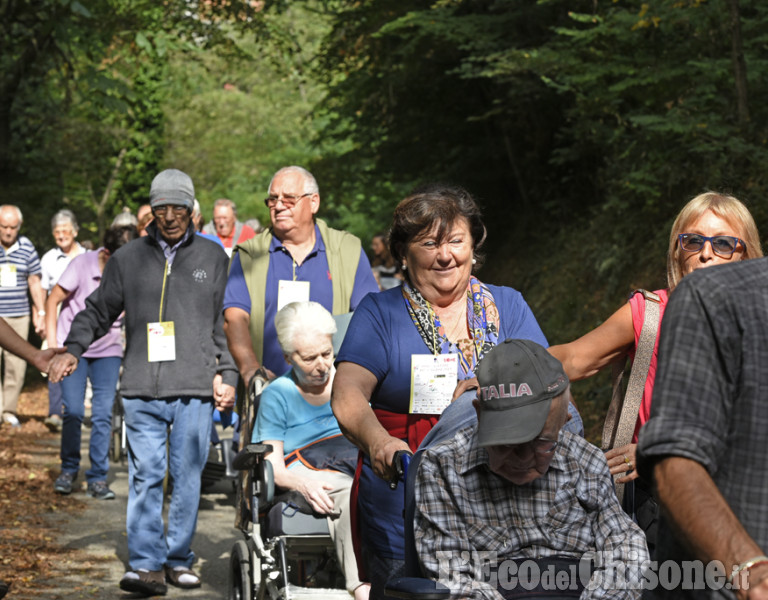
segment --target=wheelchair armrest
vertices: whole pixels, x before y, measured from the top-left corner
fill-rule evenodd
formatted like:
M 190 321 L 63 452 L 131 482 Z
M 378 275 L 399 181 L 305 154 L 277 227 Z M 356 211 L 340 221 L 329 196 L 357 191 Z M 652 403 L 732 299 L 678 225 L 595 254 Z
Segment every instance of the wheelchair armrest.
M 232 466 L 237 470 L 250 470 L 255 468 L 265 457 L 269 453 L 273 450 L 272 446 L 267 444 L 248 444 L 244 449 L 238 452 L 233 461 Z
M 385 585 L 385 594 L 392 597 L 397 598 L 416 600 L 445 600 L 449 598 L 451 593 L 448 587 L 440 583 L 427 578 L 411 577 L 399 577 L 387 581 Z

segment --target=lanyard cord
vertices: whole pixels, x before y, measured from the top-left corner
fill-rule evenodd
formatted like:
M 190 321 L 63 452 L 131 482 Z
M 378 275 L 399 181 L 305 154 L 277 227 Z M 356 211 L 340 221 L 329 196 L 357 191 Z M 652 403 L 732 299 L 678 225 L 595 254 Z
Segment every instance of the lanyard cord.
M 436 319 L 436 315 L 430 303 L 425 300 L 428 308 L 430 317 L 431 337 L 433 341 L 432 347 L 433 355 L 438 357 L 439 353 L 439 341 L 437 331 L 438 331 L 435 323 Z
M 170 266 L 168 263 L 167 259 L 166 259 L 161 295 L 159 313 L 159 322 L 162 322 L 164 298 L 166 286 L 166 282 L 167 276 L 170 271 Z
M 430 303 L 425 300 L 429 311 L 430 316 L 431 336 L 433 341 L 433 345 L 432 349 L 435 356 L 439 355 L 439 347 L 438 330 L 435 323 L 436 319 L 436 315 Z M 479 355 L 478 341 L 475 335 L 472 327 L 468 324 L 469 337 L 472 342 L 473 355 L 475 366 L 477 363 L 477 358 Z M 446 332 L 446 340 L 450 346 L 451 344 L 455 345 L 461 355 L 461 351 L 457 343 L 452 342 L 447 336 L 447 329 L 444 325 L 444 329 Z M 468 319 L 469 315 L 467 314 L 465 318 Z M 474 302 L 472 302 L 473 308 L 474 306 Z

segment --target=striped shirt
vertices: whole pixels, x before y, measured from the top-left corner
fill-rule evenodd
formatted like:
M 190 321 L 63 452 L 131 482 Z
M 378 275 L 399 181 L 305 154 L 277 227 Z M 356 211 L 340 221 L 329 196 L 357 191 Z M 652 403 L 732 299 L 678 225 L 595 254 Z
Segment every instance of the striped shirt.
M 425 451 L 417 470 L 415 530 L 417 552 L 426 575 L 451 587 L 453 597 L 497 600 L 503 597 L 499 588 L 478 575 L 482 565 L 474 563 L 492 557 L 498 564 L 508 559 L 537 559 L 555 556 L 574 559 L 588 558 L 590 552 L 598 552 L 594 574 L 583 584 L 596 588 L 589 592 L 588 598 L 640 598 L 640 589 L 613 589 L 598 582 L 610 580 L 604 575 L 618 568 L 626 569 L 629 587 L 640 584 L 642 563 L 649 560 L 644 534 L 620 508 L 603 452 L 579 437 L 561 430 L 558 445 L 547 472 L 527 485 L 517 485 L 489 471 L 487 451 L 476 444 L 476 424 L 460 431 L 456 436 Z
M 36 251 L 29 239 L 24 236 L 20 236 L 11 247 L 7 249 L 0 245 L 0 317 L 15 317 L 26 316 L 30 314 L 30 307 L 28 295 L 28 277 L 34 275 L 41 276 L 40 260 Z M 15 273 L 15 285 L 5 285 L 11 282 Z

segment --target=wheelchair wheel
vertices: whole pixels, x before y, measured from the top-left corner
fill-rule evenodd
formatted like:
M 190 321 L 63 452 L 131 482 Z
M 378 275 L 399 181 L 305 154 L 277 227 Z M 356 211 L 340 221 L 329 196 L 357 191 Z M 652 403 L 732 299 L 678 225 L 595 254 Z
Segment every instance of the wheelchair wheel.
M 246 542 L 242 540 L 238 540 L 233 547 L 230 559 L 230 566 L 228 578 L 228 589 L 227 600 L 254 600 L 253 589 L 253 573 L 251 561 L 251 553 Z

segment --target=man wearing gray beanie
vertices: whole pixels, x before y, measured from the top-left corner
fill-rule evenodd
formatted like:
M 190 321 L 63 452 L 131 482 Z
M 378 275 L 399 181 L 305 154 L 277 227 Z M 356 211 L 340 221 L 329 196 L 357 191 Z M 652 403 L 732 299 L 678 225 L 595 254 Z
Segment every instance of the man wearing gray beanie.
M 75 318 L 66 342 L 68 352 L 57 357 L 51 365 L 50 376 L 54 382 L 71 373 L 81 355 L 94 339 L 102 336 L 124 309 L 127 344 L 121 383 L 129 450 L 129 494 L 126 524 L 130 569 L 120 581 L 120 589 L 148 596 L 166 594 L 166 582 L 181 588 L 195 588 L 201 586 L 200 576 L 191 569 L 195 556 L 190 548 L 197 521 L 201 474 L 208 455 L 213 409 L 232 410 L 237 374 L 236 366 L 228 350 L 223 329 L 222 304 L 229 260 L 219 245 L 196 235 L 190 218 L 195 196 L 192 179 L 180 170 L 168 169 L 158 174 L 152 182 L 149 197 L 154 220 L 147 227 L 148 236 L 137 239 L 116 251 L 105 267 L 99 288 L 88 298 L 85 309 Z M 169 508 L 167 534 L 163 522 L 163 482 L 167 466 L 174 483 Z

